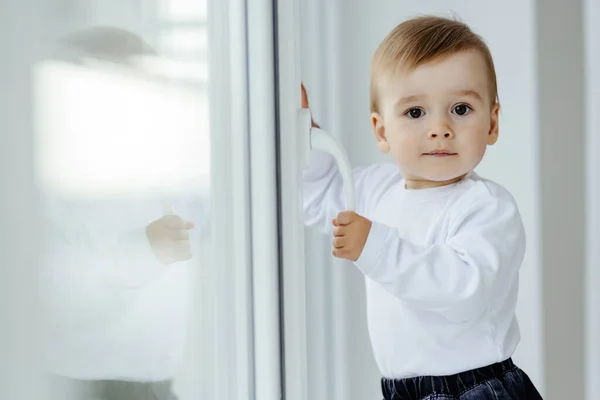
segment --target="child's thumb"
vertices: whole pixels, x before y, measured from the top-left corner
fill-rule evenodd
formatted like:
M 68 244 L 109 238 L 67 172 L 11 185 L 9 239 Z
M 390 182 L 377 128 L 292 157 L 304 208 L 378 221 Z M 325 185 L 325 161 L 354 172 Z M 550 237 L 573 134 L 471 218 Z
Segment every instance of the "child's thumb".
M 339 225 L 346 225 L 351 223 L 354 219 L 355 213 L 352 211 L 344 211 L 339 213 L 336 219 L 336 223 Z

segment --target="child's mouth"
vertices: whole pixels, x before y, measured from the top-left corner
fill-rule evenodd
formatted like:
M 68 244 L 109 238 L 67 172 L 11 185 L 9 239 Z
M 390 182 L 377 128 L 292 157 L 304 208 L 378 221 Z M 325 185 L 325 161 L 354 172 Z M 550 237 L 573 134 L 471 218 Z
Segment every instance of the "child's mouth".
M 428 153 L 424 153 L 424 155 L 432 156 L 437 157 L 447 157 L 457 155 L 457 153 L 455 153 L 445 150 L 436 150 Z

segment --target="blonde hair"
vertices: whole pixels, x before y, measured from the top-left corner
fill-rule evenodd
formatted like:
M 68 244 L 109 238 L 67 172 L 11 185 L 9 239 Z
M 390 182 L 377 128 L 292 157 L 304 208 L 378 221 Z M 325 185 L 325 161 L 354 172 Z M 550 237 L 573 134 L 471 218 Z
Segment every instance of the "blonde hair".
M 379 112 L 379 89 L 382 78 L 389 77 L 398 72 L 399 68 L 407 68 L 411 70 L 425 63 L 467 50 L 475 50 L 480 52 L 484 59 L 488 69 L 492 105 L 499 102 L 497 90 L 497 82 L 494 64 L 489 48 L 480 36 L 474 33 L 466 24 L 456 20 L 432 16 L 425 16 L 411 19 L 400 24 L 384 39 L 375 52 L 372 59 L 370 89 L 371 112 Z

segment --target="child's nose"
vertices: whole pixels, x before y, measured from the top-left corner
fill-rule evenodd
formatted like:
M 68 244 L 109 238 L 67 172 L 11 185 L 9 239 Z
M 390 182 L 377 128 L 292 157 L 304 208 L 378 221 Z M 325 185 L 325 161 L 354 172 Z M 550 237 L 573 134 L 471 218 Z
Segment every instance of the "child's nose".
M 444 124 L 445 125 L 440 125 L 436 127 L 435 127 L 429 131 L 428 136 L 429 139 L 438 139 L 442 138 L 447 139 L 452 139 L 456 136 L 455 135 L 452 129 L 448 126 Z

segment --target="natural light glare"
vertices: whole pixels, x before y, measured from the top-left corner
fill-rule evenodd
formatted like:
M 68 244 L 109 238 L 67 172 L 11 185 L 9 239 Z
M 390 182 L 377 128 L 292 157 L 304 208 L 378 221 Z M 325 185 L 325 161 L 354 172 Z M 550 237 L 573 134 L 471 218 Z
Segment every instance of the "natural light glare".
M 207 0 L 161 0 L 159 3 L 159 16 L 170 21 L 182 21 L 199 20 L 204 21 L 207 17 Z
M 208 44 L 207 29 L 200 27 L 202 28 L 178 28 L 162 33 L 159 39 L 159 48 L 170 54 L 175 53 L 179 55 L 205 55 L 208 48 Z
M 171 59 L 165 57 L 161 58 L 149 57 L 141 57 L 135 60 L 138 65 L 148 71 L 148 72 L 172 79 L 187 81 L 191 81 L 197 83 L 208 83 L 208 63 L 205 61 L 186 61 Z
M 149 78 L 121 69 L 83 66 L 54 61 L 45 61 L 35 71 L 37 170 L 39 182 L 50 190 L 73 196 L 99 196 L 120 194 L 183 193 L 207 194 L 209 189 L 210 151 L 207 93 L 183 88 L 171 83 Z

